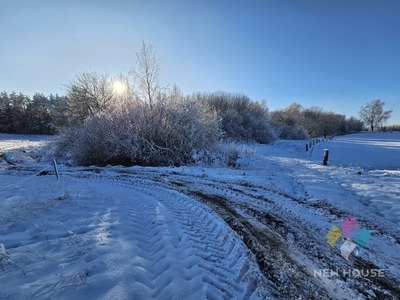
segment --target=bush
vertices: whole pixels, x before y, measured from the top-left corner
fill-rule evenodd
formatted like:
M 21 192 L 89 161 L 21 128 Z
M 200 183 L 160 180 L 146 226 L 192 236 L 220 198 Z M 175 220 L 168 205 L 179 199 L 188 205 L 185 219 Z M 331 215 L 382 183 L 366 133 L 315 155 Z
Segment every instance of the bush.
M 157 101 L 150 107 L 132 99 L 124 103 L 115 106 L 107 112 L 101 112 L 87 118 L 84 123 L 66 131 L 57 140 L 57 153 L 61 155 L 68 153 L 75 162 L 80 165 L 101 165 L 112 164 L 154 166 L 187 164 L 193 162 L 192 156 L 195 149 L 199 151 L 209 149 L 220 137 L 219 125 L 216 113 L 207 106 L 184 97 L 178 92 L 167 94 L 159 94 Z
M 214 144 L 215 145 L 208 150 L 198 151 L 194 152 L 193 158 L 196 164 L 217 165 L 215 166 L 231 167 L 236 168 L 241 166 L 238 162 L 241 154 L 248 154 L 248 149 L 242 147 L 238 144 L 233 142 L 229 143 L 225 142 L 219 142 Z
M 236 141 L 255 142 L 266 144 L 273 142 L 276 138 L 274 131 L 269 122 L 268 119 L 269 112 L 265 102 L 258 102 L 250 100 L 246 95 L 240 94 L 235 94 L 220 92 L 215 93 L 198 93 L 191 96 L 191 98 L 196 100 L 196 101 L 205 103 L 215 110 L 221 120 L 221 128 L 224 134 L 226 140 Z
M 306 130 L 305 129 L 301 127 L 297 127 L 287 126 L 279 124 L 275 126 L 275 131 L 277 135 L 280 139 L 293 140 L 301 140 L 306 139 L 308 138 L 308 134 Z

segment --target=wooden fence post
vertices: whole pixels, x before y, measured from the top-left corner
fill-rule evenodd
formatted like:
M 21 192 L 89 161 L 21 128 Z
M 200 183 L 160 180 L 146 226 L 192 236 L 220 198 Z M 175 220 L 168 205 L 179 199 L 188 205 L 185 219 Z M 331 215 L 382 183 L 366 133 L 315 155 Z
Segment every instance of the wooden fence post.
M 328 161 L 329 154 L 329 150 L 327 149 L 324 150 L 323 165 L 327 165 Z
M 54 158 L 52 162 L 55 172 L 57 180 L 58 178 L 59 180 L 59 175 L 57 166 L 56 161 Z

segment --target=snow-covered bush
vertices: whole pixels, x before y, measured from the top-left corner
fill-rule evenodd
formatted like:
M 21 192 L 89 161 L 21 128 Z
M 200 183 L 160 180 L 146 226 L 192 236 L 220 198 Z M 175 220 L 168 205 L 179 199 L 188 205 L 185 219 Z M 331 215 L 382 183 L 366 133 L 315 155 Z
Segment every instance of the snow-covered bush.
M 280 139 L 293 140 L 300 140 L 307 139 L 308 135 L 307 131 L 303 128 L 302 127 L 288 126 L 280 124 L 277 124 L 274 126 L 275 132 Z
M 193 151 L 209 149 L 220 137 L 220 128 L 217 114 L 206 102 L 198 102 L 183 95 L 176 86 L 169 90 L 161 86 L 159 79 L 161 73 L 158 60 L 155 56 L 154 48 L 144 43 L 141 51 L 137 53 L 137 66 L 130 71 L 134 81 L 132 86 L 127 78 L 121 75 L 111 80 L 108 76 L 102 75 L 95 72 L 80 74 L 74 82 L 69 85 L 69 92 L 76 101 L 72 101 L 78 108 L 83 105 L 83 113 L 79 109 L 71 112 L 78 121 L 74 122 L 75 126 L 63 132 L 57 140 L 56 145 L 56 154 L 61 155 L 67 155 L 78 164 L 83 165 L 95 164 L 100 165 L 110 164 L 137 165 L 180 165 L 192 162 Z
M 277 139 L 277 136 L 274 129 L 270 123 L 264 118 L 261 118 L 250 115 L 248 118 L 248 128 L 251 128 L 250 132 L 251 134 L 251 140 L 261 144 L 268 144 L 272 142 Z
M 149 165 L 153 166 L 166 165 L 178 165 L 191 163 L 193 150 L 202 150 L 209 149 L 220 137 L 219 123 L 216 113 L 208 106 L 203 103 L 199 103 L 184 97 L 178 90 L 157 95 L 157 101 L 152 103 L 152 107 L 133 99 L 117 105 L 107 112 L 99 113 L 86 119 L 84 123 L 64 132 L 57 140 L 57 154 L 69 153 L 73 160 L 80 165 L 89 165 L 93 164 L 100 165 L 113 164 L 134 165 Z
M 246 130 L 243 126 L 244 120 L 242 116 L 236 111 L 231 109 L 226 112 L 227 113 L 221 114 L 222 120 L 222 127 L 224 131 L 226 137 L 227 137 L 234 140 L 249 140 L 250 136 L 250 132 L 246 131 Z
M 235 168 L 239 166 L 237 162 L 240 156 L 240 153 L 246 151 L 240 147 L 237 143 L 231 142 L 230 143 L 226 142 L 219 142 L 214 144 L 211 148 L 207 150 L 195 151 L 192 157 L 195 163 L 202 165 L 202 164 L 229 167 L 233 167 Z
M 235 94 L 220 92 L 215 93 L 198 93 L 191 96 L 191 98 L 197 101 L 206 103 L 210 106 L 215 109 L 218 115 L 221 120 L 221 124 L 226 140 L 252 142 L 256 142 L 265 144 L 273 142 L 276 138 L 274 131 L 269 122 L 268 119 L 269 112 L 267 107 L 265 101 L 259 102 L 253 101 L 245 95 L 241 94 Z
M 237 161 L 240 155 L 240 150 L 237 144 L 233 143 L 220 143 L 214 147 L 214 151 L 217 162 L 223 166 L 233 167 L 237 167 Z
M 308 138 L 308 134 L 303 125 L 304 118 L 302 114 L 303 109 L 302 106 L 296 103 L 293 103 L 288 107 L 284 109 L 278 110 L 271 112 L 270 116 L 270 120 L 274 128 L 277 135 L 280 139 L 288 139 L 297 140 L 304 139 Z
M 143 43 L 143 48 L 137 55 L 137 67 L 131 70 L 133 81 L 132 86 L 128 79 L 122 75 L 114 79 L 114 85 L 109 77 L 95 72 L 80 74 L 69 86 L 69 93 L 76 110 L 70 110 L 74 126 L 62 132 L 56 140 L 56 155 L 67 156 L 79 165 L 101 165 L 112 164 L 157 166 L 164 165 L 180 165 L 196 162 L 196 156 L 206 160 L 213 160 L 216 156 L 227 165 L 233 165 L 237 157 L 237 151 L 214 148 L 215 144 L 223 138 L 228 142 L 233 140 L 270 143 L 277 137 L 268 121 L 268 110 L 265 103 L 252 101 L 245 95 L 220 93 L 188 96 L 184 96 L 175 85 L 171 90 L 160 86 L 159 77 L 161 73 L 158 60 L 155 56 L 153 47 Z M 122 88 L 115 89 L 115 82 Z

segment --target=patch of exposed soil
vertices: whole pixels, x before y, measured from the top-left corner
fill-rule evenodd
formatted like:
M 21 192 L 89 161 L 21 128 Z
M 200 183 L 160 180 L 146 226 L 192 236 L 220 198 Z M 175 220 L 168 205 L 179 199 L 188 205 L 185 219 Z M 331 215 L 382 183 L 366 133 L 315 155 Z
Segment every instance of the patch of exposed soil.
M 286 299 L 293 299 L 293 295 L 302 296 L 306 299 L 331 299 L 326 291 L 310 279 L 308 275 L 300 265 L 290 257 L 288 250 L 288 246 L 279 234 L 271 230 L 265 228 L 261 228 L 247 220 L 233 209 L 228 200 L 219 196 L 212 196 L 206 195 L 198 191 L 189 193 L 206 203 L 214 209 L 225 221 L 230 227 L 242 237 L 245 244 L 254 254 L 263 274 L 277 286 L 280 292 L 280 296 Z M 263 213 L 262 218 L 270 221 L 276 224 L 282 224 L 282 221 L 277 219 L 271 215 Z

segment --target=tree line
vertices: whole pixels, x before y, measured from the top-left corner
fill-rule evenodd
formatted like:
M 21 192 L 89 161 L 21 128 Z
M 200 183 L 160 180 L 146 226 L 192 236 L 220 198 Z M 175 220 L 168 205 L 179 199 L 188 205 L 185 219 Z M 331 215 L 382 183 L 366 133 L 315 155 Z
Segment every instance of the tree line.
M 46 134 L 58 134 L 56 141 L 56 153 L 61 156 L 67 156 L 80 165 L 98 164 L 153 165 L 176 165 L 189 164 L 199 160 L 210 162 L 216 159 L 234 161 L 238 154 L 234 148 L 226 146 L 233 142 L 253 142 L 267 144 L 277 139 L 302 139 L 361 131 L 367 126 L 373 128 L 380 125 L 390 117 L 391 111 L 383 111 L 384 101 L 368 103 L 359 113 L 362 120 L 355 117 L 347 117 L 318 107 L 304 108 L 296 102 L 286 108 L 270 112 L 265 101 L 255 101 L 243 94 L 222 92 L 183 94 L 175 84 L 171 87 L 161 85 L 159 80 L 161 74 L 159 63 L 152 46 L 143 43 L 143 48 L 136 53 L 137 63 L 127 76 L 121 74 L 113 77 L 107 74 L 93 71 L 79 73 L 65 86 L 66 96 L 36 94 L 31 98 L 22 94 L 0 92 L 0 132 L 13 133 Z
M 13 92 L 9 94 L 4 91 L 0 93 L 0 132 L 4 133 L 23 134 L 53 134 L 57 133 L 59 128 L 67 125 L 66 110 L 69 100 L 67 96 L 59 96 L 58 94 L 46 96 L 40 93 L 35 93 L 32 98 L 21 93 Z
M 223 92 L 204 93 L 197 92 L 190 95 L 182 96 L 193 101 L 207 103 L 219 116 L 221 128 L 225 138 L 238 141 L 254 141 L 260 143 L 269 143 L 276 138 L 289 139 L 305 139 L 305 138 L 360 131 L 365 128 L 364 122 L 353 116 L 348 118 L 344 115 L 324 111 L 320 107 L 303 108 L 299 103 L 294 103 L 283 109 L 269 112 L 265 101 L 258 102 L 251 99 L 247 95 Z M 104 74 L 96 72 L 84 72 L 77 75 L 75 79 L 68 86 L 67 95 L 62 96 L 50 94 L 49 96 L 39 93 L 34 94 L 32 98 L 21 93 L 8 93 L 4 91 L 0 93 L 0 132 L 7 133 L 46 134 L 55 134 L 63 128 L 71 127 L 84 122 L 86 118 L 108 109 L 111 105 L 115 105 L 116 93 L 113 89 L 113 79 Z M 121 76 L 119 76 L 119 84 L 123 84 Z
M 329 135 L 343 134 L 348 133 L 361 131 L 365 129 L 363 121 L 353 116 L 348 118 L 344 115 L 335 113 L 331 111 L 325 111 L 321 108 L 318 107 L 304 108 L 298 103 L 294 103 L 286 108 L 274 111 L 270 115 L 270 120 L 273 125 L 278 136 L 282 139 L 304 139 L 322 136 L 326 138 Z

